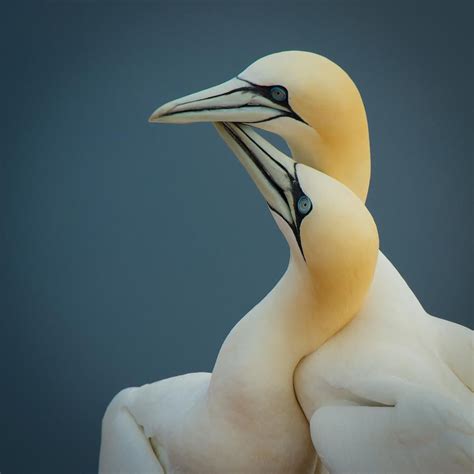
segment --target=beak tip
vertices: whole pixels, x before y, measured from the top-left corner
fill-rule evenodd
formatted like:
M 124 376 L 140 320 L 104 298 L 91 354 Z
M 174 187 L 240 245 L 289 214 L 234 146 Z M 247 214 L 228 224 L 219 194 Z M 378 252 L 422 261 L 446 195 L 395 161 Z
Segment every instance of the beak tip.
M 149 116 L 148 121 L 150 123 L 155 123 L 159 122 L 163 115 L 161 106 L 160 108 L 157 109 Z
M 172 102 L 167 103 L 159 107 L 152 113 L 148 119 L 149 124 L 150 123 L 155 123 L 164 122 L 166 119 L 167 114 L 173 109 L 176 107 L 176 101 L 172 101 Z

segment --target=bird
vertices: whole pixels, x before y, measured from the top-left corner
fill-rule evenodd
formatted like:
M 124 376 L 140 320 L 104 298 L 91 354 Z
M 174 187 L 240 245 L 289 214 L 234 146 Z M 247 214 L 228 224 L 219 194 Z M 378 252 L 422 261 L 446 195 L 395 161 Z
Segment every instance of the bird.
M 294 394 L 293 373 L 299 361 L 333 335 L 358 313 L 372 280 L 378 253 L 378 232 L 373 218 L 361 200 L 348 188 L 329 176 L 295 161 L 278 150 L 248 126 L 222 123 L 215 127 L 245 168 L 261 193 L 290 249 L 289 266 L 279 282 L 230 332 L 221 347 L 212 373 L 187 374 L 119 392 L 110 403 L 103 418 L 99 469 L 99 473 L 285 473 L 315 473 L 316 457 L 307 421 Z
M 302 359 L 295 370 L 294 385 L 298 400 L 309 422 L 314 445 L 326 469 L 334 474 L 352 472 L 460 472 L 471 473 L 474 469 L 474 336 L 469 328 L 428 314 L 392 263 L 379 251 L 374 278 L 363 306 L 356 317 L 316 351 Z M 318 54 L 300 51 L 286 51 L 269 55 L 256 61 L 235 77 L 219 85 L 164 104 L 151 115 L 150 122 L 179 123 L 224 121 L 242 123 L 280 135 L 287 143 L 293 158 L 336 179 L 348 187 L 365 203 L 370 181 L 370 143 L 367 119 L 361 95 L 349 75 L 334 62 Z
M 367 119 L 363 102 L 358 89 L 345 71 L 329 59 L 313 53 L 297 51 L 270 54 L 258 60 L 235 77 L 217 86 L 173 100 L 157 108 L 148 119 L 153 123 L 164 123 L 183 124 L 194 122 L 241 122 L 279 135 L 286 141 L 295 160 L 319 170 L 335 178 L 350 188 L 365 202 L 370 180 L 370 148 Z

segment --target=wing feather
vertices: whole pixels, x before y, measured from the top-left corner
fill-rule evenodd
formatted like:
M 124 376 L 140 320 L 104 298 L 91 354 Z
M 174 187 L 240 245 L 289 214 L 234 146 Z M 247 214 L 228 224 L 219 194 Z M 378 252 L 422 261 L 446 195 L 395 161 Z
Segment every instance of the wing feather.
M 471 414 L 456 402 L 436 394 L 419 392 L 400 399 L 394 407 L 345 406 L 325 406 L 316 411 L 311 420 L 311 433 L 314 445 L 323 463 L 331 474 L 372 474 L 459 473 L 472 474 L 474 470 L 474 426 Z

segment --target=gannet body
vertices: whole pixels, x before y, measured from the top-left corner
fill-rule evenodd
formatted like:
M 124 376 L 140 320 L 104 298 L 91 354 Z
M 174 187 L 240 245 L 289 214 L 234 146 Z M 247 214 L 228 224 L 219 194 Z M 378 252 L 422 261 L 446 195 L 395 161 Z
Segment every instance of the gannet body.
M 352 321 L 316 351 L 302 360 L 294 373 L 294 384 L 298 399 L 311 427 L 312 436 L 316 450 L 331 473 L 407 472 L 472 472 L 474 468 L 474 342 L 472 330 L 427 314 L 409 287 L 389 260 L 380 251 L 373 283 L 363 307 Z M 235 78 L 220 85 L 168 103 L 157 109 L 149 120 L 153 122 L 185 123 L 200 121 L 218 121 L 241 122 L 276 133 L 286 141 L 295 159 L 340 180 L 365 202 L 370 178 L 370 152 L 368 128 L 363 102 L 355 85 L 344 71 L 326 58 L 310 53 L 293 51 L 270 55 L 255 62 Z
M 473 332 L 459 325 L 430 316 L 425 312 L 401 277 L 394 275 L 397 271 L 380 252 L 374 280 L 364 307 L 352 321 L 318 350 L 303 359 L 295 372 L 295 389 L 302 408 L 310 422 L 314 445 L 324 464 L 331 473 L 365 472 L 424 473 L 472 473 L 474 466 L 474 410 L 472 368 Z
M 99 469 L 100 473 L 273 473 L 315 473 L 316 459 L 308 423 L 294 394 L 293 373 L 300 360 L 325 342 L 357 314 L 370 287 L 378 253 L 378 233 L 371 215 L 355 194 L 333 178 L 294 161 L 277 150 L 248 127 L 224 123 L 216 127 L 247 170 L 266 200 L 279 227 L 289 243 L 291 257 L 287 271 L 273 290 L 232 329 L 222 346 L 212 373 L 189 374 L 122 391 L 113 400 L 104 415 Z

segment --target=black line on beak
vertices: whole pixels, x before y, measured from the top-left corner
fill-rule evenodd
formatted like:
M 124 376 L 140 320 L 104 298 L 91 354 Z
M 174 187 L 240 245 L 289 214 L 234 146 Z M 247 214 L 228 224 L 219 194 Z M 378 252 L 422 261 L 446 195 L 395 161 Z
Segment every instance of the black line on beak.
M 288 112 L 270 107 L 262 105 L 256 104 L 241 104 L 243 105 L 229 106 L 224 106 L 206 107 L 199 109 L 191 109 L 178 111 L 174 112 L 172 111 L 161 116 L 164 117 L 176 115 L 184 113 L 190 113 L 207 111 L 220 110 L 233 110 L 243 108 L 259 108 L 268 109 L 273 111 L 278 110 L 282 114 L 259 121 L 245 123 L 257 123 L 262 122 L 283 116 L 291 116 Z M 204 100 L 203 98 L 198 100 Z
M 199 109 L 175 111 L 171 111 L 163 115 L 163 117 L 167 117 L 185 113 L 190 113 L 217 110 L 230 110 L 244 108 L 256 108 L 260 107 L 279 112 L 279 114 L 265 119 L 255 121 L 243 122 L 246 123 L 253 124 L 262 123 L 282 117 L 289 117 L 308 125 L 291 107 L 287 99 L 283 102 L 276 101 L 270 94 L 270 87 L 258 85 L 237 76 L 237 79 L 246 83 L 250 86 L 244 86 L 211 96 L 185 102 L 178 105 L 181 106 L 191 104 L 233 94 L 237 92 L 247 92 L 254 93 L 263 97 L 279 106 L 282 106 L 288 110 L 279 109 L 257 104 L 245 104 L 233 106 L 226 106 L 206 107 Z
M 252 89 L 251 88 L 247 86 L 243 86 L 245 87 L 242 87 L 230 90 L 229 91 L 199 99 L 189 101 L 181 103 L 180 105 L 186 105 L 192 103 L 198 102 L 228 95 L 238 92 L 243 91 L 249 91 Z
M 287 206 L 291 207 L 282 189 L 276 183 L 271 175 L 265 170 L 260 162 L 249 148 L 235 132 L 224 122 L 221 122 L 227 131 L 246 153 L 259 170 L 265 177 L 270 184 L 278 193 Z M 237 124 L 234 125 L 269 158 L 285 172 L 291 185 L 294 200 L 296 203 L 300 196 L 304 194 L 298 182 L 296 171 L 296 163 L 294 163 L 294 170 L 295 176 L 293 177 L 283 165 L 277 161 L 263 148 L 254 140 Z M 296 222 L 290 222 L 277 210 L 266 201 L 267 204 L 270 209 L 277 214 L 289 225 L 292 230 L 304 260 L 306 261 L 301 241 L 300 230 L 300 226 L 302 219 L 298 212 L 295 212 Z
M 284 202 L 288 202 L 287 201 L 282 189 L 277 185 L 273 178 L 264 168 L 261 163 L 254 154 L 236 133 L 224 122 L 222 123 L 228 132 L 238 144 L 246 153 L 261 173 L 278 193 Z M 255 143 L 241 128 L 236 125 L 237 128 L 254 143 Z M 288 222 L 279 212 L 278 214 L 287 222 Z M 287 223 L 290 225 L 292 223 Z

